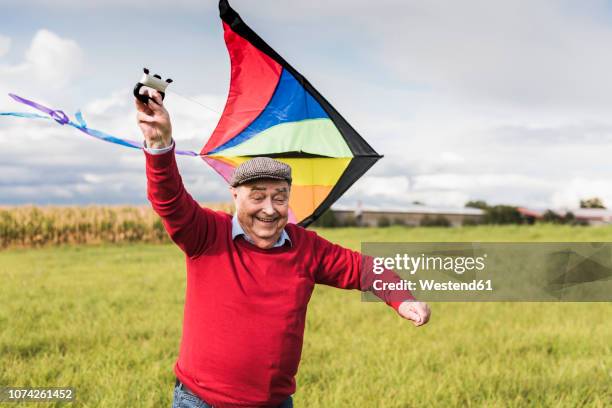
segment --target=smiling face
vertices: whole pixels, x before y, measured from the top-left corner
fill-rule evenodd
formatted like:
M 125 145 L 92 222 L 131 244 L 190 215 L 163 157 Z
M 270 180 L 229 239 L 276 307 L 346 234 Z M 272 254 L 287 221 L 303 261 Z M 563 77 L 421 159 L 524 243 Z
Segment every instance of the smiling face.
M 290 186 L 285 180 L 262 179 L 250 182 L 231 188 L 238 220 L 245 233 L 253 240 L 256 246 L 263 249 L 271 248 L 278 240 L 288 220 Z

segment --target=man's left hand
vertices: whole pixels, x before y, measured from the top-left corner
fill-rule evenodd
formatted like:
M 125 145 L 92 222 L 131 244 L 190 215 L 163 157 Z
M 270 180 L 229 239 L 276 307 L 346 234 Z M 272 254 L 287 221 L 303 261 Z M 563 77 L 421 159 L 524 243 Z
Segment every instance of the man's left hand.
M 408 320 L 412 321 L 415 326 L 422 326 L 428 322 L 431 314 L 431 310 L 427 304 L 423 302 L 413 301 L 405 301 L 400 305 L 398 309 L 398 313 L 404 318 Z

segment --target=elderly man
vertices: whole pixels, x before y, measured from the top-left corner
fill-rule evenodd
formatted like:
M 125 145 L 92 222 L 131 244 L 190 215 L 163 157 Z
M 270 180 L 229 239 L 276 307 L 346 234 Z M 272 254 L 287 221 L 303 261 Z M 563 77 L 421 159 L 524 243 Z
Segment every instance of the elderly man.
M 291 395 L 295 392 L 295 375 L 300 361 L 307 305 L 315 283 L 350 289 L 369 290 L 371 281 L 364 268 L 364 257 L 359 253 L 331 243 L 312 232 L 288 222 L 288 205 L 291 187 L 291 169 L 283 163 L 269 158 L 255 158 L 237 167 L 233 175 L 230 188 L 236 209 L 235 216 L 201 207 L 185 190 L 176 165 L 170 120 L 158 92 L 143 88 L 151 98 L 146 104 L 136 100 L 138 123 L 144 135 L 148 197 L 172 239 L 186 254 L 187 281 L 182 338 L 178 360 L 174 368 L 177 379 L 174 396 L 174 407 L 293 407 Z M 414 301 L 409 292 L 375 293 L 418 327 L 428 322 L 430 311 L 426 304 Z M 400 280 L 392 271 L 385 271 L 380 277 L 387 282 Z

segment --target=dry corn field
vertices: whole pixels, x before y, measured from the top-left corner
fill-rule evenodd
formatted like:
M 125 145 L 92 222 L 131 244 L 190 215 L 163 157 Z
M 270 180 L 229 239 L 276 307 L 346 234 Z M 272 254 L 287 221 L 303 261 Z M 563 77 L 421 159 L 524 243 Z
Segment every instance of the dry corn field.
M 17 247 L 39 247 L 49 245 L 74 244 L 124 243 L 135 242 L 158 243 L 170 241 L 159 218 L 149 205 L 142 206 L 108 206 L 40 207 L 34 206 L 0 207 L 0 248 Z M 233 211 L 232 205 L 228 203 L 203 203 L 206 207 L 229 212 Z

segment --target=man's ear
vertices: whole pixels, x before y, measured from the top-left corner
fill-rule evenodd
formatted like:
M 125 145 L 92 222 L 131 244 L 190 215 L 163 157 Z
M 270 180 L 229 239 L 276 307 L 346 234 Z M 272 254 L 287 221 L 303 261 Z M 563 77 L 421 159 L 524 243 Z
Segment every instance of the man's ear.
M 237 188 L 235 187 L 230 186 L 230 192 L 233 199 L 236 200 L 238 192 Z

